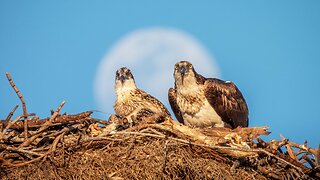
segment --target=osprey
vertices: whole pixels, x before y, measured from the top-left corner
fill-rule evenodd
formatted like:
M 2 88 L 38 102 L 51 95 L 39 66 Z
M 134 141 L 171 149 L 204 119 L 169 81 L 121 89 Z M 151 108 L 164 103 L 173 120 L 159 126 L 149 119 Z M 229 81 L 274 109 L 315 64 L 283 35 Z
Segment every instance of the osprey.
M 174 69 L 175 87 L 168 90 L 168 98 L 172 109 L 178 121 L 186 125 L 193 127 L 224 127 L 235 128 L 239 126 L 244 127 L 248 127 L 248 108 L 245 99 L 235 84 L 229 81 L 224 81 L 214 78 L 206 78 L 197 73 L 190 62 L 186 61 L 182 61 L 175 64 Z
M 119 115 L 123 118 L 127 119 L 130 125 L 141 122 L 154 123 L 163 121 L 170 116 L 169 112 L 163 104 L 158 100 L 152 96 L 148 94 L 142 90 L 138 89 L 135 83 L 134 78 L 131 72 L 128 68 L 124 67 L 117 70 L 116 73 L 115 84 L 116 100 L 114 105 L 114 109 L 117 115 Z

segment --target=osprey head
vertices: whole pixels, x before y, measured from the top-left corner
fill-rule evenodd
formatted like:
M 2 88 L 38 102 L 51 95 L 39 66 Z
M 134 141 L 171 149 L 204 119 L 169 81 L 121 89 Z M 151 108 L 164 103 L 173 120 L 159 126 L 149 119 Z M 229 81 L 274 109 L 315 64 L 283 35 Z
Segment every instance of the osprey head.
M 135 83 L 134 78 L 130 70 L 131 69 L 125 68 L 127 67 L 123 67 L 119 69 L 116 72 L 115 84 L 115 88 L 116 92 L 121 91 L 129 90 L 133 89 L 137 88 L 136 87 Z
M 175 82 L 176 86 L 185 85 L 187 85 L 191 83 L 196 83 L 196 79 L 195 75 L 196 73 L 194 69 L 192 64 L 190 62 L 186 61 L 179 61 L 181 62 L 177 62 L 174 67 L 174 74 Z

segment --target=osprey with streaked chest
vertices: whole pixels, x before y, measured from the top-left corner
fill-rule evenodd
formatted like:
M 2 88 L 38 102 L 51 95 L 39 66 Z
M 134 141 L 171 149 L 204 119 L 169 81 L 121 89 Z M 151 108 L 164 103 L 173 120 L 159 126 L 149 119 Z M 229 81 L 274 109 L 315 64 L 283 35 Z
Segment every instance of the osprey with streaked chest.
M 182 61 L 175 64 L 174 70 L 175 86 L 174 88 L 170 88 L 168 92 L 168 96 L 171 107 L 178 121 L 186 125 L 193 127 L 224 127 L 235 128 L 239 126 L 244 127 L 248 127 L 248 110 L 246 102 L 243 96 L 235 84 L 229 81 L 224 81 L 214 78 L 206 78 L 197 73 L 190 62 L 186 61 Z
M 131 125 L 139 122 L 154 123 L 160 122 L 165 120 L 165 119 L 170 117 L 170 113 L 162 103 L 158 100 L 144 91 L 138 88 L 135 83 L 134 78 L 129 68 L 124 67 L 117 70 L 116 73 L 115 85 L 116 99 L 114 106 L 114 111 L 115 109 L 116 114 L 124 118 L 126 118 Z

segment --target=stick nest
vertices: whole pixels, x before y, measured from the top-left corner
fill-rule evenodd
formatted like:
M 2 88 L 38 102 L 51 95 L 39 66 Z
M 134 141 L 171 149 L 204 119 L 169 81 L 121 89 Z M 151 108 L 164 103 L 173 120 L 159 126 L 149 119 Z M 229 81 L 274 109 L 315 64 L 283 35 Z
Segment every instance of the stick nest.
M 252 128 L 238 128 L 234 130 L 222 128 L 193 129 L 173 121 L 167 121 L 160 124 L 139 124 L 130 128 L 118 131 L 113 128 L 113 123 L 103 121 L 90 117 L 91 112 L 84 112 L 76 115 L 60 114 L 56 110 L 51 117 L 40 120 L 35 116 L 28 116 L 28 137 L 24 138 L 24 114 L 6 124 L 2 120 L 0 150 L 0 162 L 1 170 L 0 175 L 2 179 L 19 179 L 27 177 L 33 179 L 124 179 L 130 178 L 135 179 L 249 179 L 266 179 L 270 178 L 279 179 L 291 178 L 316 179 L 320 177 L 318 169 L 305 167 L 301 162 L 294 159 L 286 152 L 280 152 L 281 147 L 288 145 L 293 146 L 285 139 L 279 141 L 263 142 L 258 136 L 268 134 L 266 127 Z

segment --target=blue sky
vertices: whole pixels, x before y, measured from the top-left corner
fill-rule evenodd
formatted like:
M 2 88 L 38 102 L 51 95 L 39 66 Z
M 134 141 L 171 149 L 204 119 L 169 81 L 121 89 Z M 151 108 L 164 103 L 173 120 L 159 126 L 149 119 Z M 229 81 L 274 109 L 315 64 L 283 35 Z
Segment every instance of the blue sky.
M 108 50 L 121 38 L 127 34 L 138 29 L 156 26 L 163 27 L 175 28 L 190 34 L 200 42 L 213 55 L 220 70 L 221 78 L 234 81 L 246 97 L 250 112 L 250 126 L 269 126 L 272 133 L 271 138 L 279 139 L 280 133 L 291 140 L 302 143 L 306 138 L 314 148 L 320 143 L 319 126 L 320 78 L 320 1 L 218 1 L 157 1 L 72 1 L 68 0 L 46 1 L 5 1 L 0 1 L 0 94 L 1 104 L 0 119 L 4 119 L 15 104 L 20 103 L 6 79 L 4 72 L 8 71 L 21 91 L 27 102 L 28 111 L 37 113 L 41 117 L 46 117 L 50 115 L 50 109 L 56 109 L 62 100 L 68 101 L 62 112 L 75 113 L 98 108 L 93 93 L 93 84 L 98 66 Z

